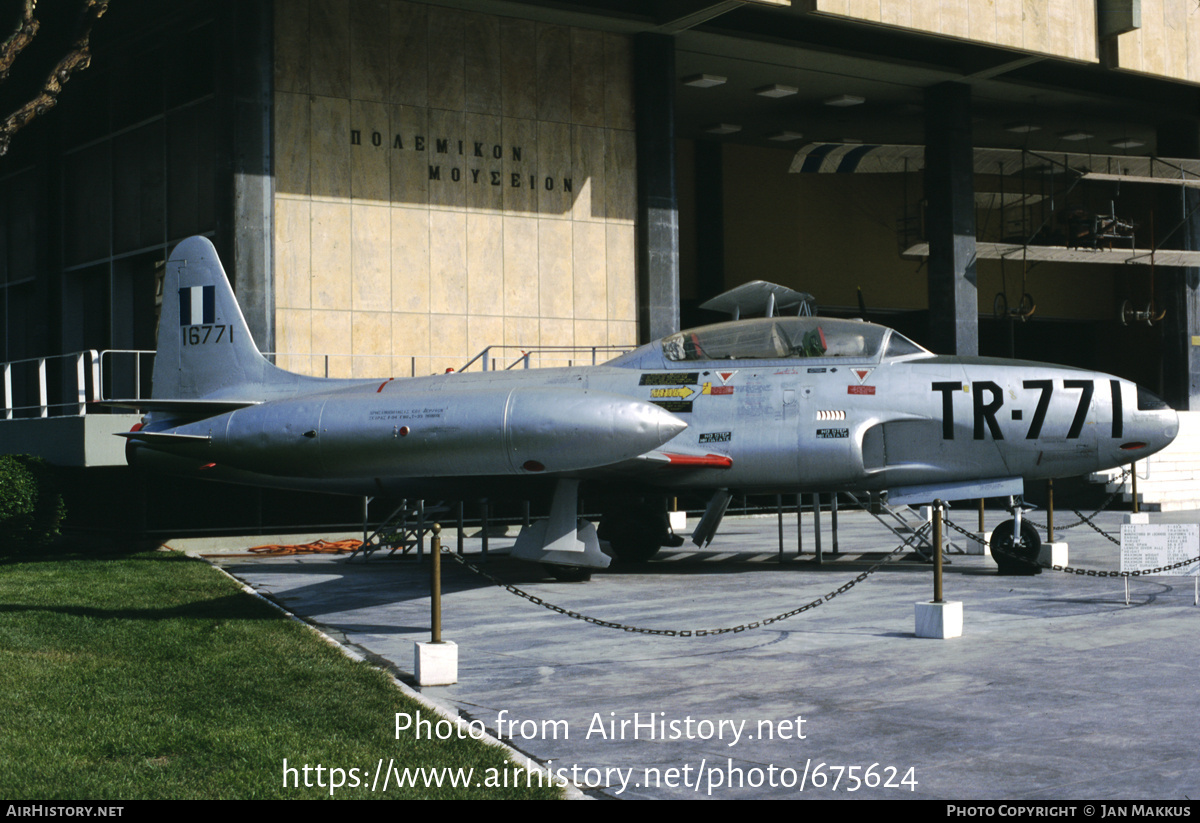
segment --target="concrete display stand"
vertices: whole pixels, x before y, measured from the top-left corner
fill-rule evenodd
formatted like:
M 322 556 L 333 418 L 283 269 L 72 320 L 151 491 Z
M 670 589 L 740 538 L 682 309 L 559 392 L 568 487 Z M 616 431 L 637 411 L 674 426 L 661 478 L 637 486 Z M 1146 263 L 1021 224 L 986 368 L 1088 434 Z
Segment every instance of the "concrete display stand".
M 963 626 L 963 601 L 948 601 L 940 602 L 927 601 L 915 603 L 915 633 L 916 637 L 944 639 L 962 636 Z
M 451 685 L 457 683 L 458 653 L 457 644 L 450 640 L 437 643 L 425 641 L 414 642 L 414 672 L 418 685 L 425 686 Z
M 1043 564 L 1064 566 L 1068 565 L 1068 543 L 1061 541 L 1056 541 L 1052 543 L 1043 543 L 1040 548 L 1038 559 L 1039 563 Z

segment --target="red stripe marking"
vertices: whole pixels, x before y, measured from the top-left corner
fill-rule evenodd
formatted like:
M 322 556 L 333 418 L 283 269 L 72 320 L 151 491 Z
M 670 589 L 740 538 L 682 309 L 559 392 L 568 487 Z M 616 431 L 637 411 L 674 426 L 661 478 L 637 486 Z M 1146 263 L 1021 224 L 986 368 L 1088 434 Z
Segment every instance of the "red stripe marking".
M 729 456 L 713 454 L 701 456 L 664 453 L 669 460 L 671 465 L 690 466 L 701 466 L 723 468 L 729 468 L 732 464 L 732 460 Z

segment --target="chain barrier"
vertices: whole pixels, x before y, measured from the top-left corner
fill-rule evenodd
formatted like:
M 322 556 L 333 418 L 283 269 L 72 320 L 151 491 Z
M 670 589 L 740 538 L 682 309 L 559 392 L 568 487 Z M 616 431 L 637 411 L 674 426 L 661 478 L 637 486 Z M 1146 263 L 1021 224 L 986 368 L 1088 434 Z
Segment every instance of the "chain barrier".
M 1087 569 L 1069 566 L 1045 564 L 1004 550 L 993 547 L 991 552 L 1001 554 L 1008 558 L 1018 560 L 1026 564 L 1048 570 L 1059 571 L 1069 574 L 1096 577 L 1128 577 L 1149 576 L 1184 567 L 1200 561 L 1200 556 L 1165 566 L 1133 571 L 1118 571 Z M 949 520 L 943 517 L 943 522 L 962 534 L 979 543 L 987 545 L 985 541 Z M 1111 537 L 1079 512 L 1074 512 L 1082 518 L 1081 522 L 1086 522 L 1106 538 L 1120 546 L 1120 541 Z
M 476 566 L 454 552 L 444 548 L 442 552 L 471 571 L 510 593 L 556 613 L 601 627 L 621 630 L 626 632 L 671 637 L 699 637 L 747 631 L 776 623 L 815 608 L 848 591 L 891 560 L 893 556 L 907 548 L 912 548 L 911 544 L 921 533 L 918 531 L 870 567 L 842 586 L 795 609 L 761 620 L 735 626 L 712 629 L 682 630 L 642 628 L 592 617 L 550 603 L 517 587 L 502 581 L 490 573 Z
M 1093 517 L 1108 508 L 1119 494 L 1124 493 L 1123 484 L 1130 474 L 1130 469 L 1123 469 L 1119 478 L 1115 482 L 1119 485 L 1090 516 Z M 1081 519 L 1068 525 L 1055 525 L 1055 531 L 1064 531 L 1082 525 L 1086 522 L 1096 528 L 1090 521 L 1088 517 L 1083 516 L 1079 511 L 1074 511 Z M 1027 520 L 1033 525 L 1044 532 L 1048 532 L 1048 524 L 1042 524 L 1028 517 L 1023 517 L 1023 520 Z

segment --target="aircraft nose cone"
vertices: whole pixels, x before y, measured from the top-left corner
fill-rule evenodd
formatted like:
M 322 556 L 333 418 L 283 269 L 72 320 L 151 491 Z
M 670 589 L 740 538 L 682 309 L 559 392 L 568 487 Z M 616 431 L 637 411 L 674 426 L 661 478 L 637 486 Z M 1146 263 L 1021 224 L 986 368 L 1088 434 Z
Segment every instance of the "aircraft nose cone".
M 1178 434 L 1180 425 L 1178 413 L 1158 396 L 1138 385 L 1137 390 L 1137 408 L 1135 430 L 1139 439 L 1143 440 L 1149 447 L 1145 455 L 1161 450 L 1171 444 Z

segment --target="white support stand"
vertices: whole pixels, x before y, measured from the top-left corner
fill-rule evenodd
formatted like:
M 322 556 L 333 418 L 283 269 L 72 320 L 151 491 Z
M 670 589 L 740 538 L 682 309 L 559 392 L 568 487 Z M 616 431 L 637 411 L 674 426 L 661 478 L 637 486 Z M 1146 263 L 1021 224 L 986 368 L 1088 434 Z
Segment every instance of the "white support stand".
M 1043 543 L 1040 548 L 1038 559 L 1039 563 L 1043 564 L 1064 566 L 1068 565 L 1068 543 L 1060 541 L 1056 541 L 1052 543 Z
M 945 639 L 962 636 L 963 622 L 963 601 L 947 601 L 939 603 L 928 601 L 915 603 L 915 636 L 925 638 Z
M 450 640 L 437 643 L 425 641 L 414 642 L 414 673 L 419 686 L 434 686 L 451 685 L 458 682 L 457 672 L 458 668 L 458 645 Z

